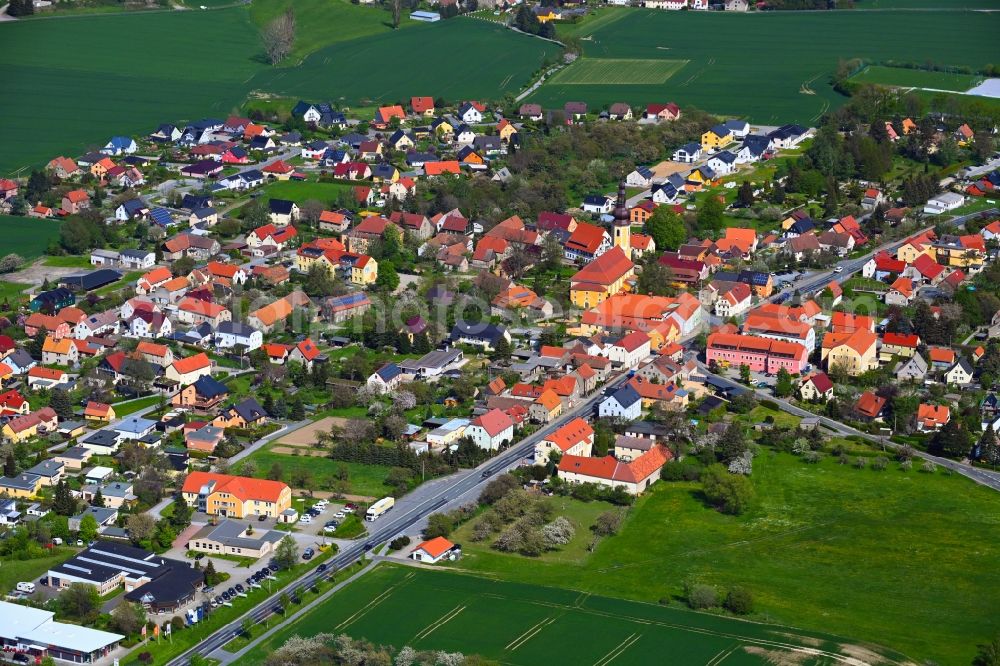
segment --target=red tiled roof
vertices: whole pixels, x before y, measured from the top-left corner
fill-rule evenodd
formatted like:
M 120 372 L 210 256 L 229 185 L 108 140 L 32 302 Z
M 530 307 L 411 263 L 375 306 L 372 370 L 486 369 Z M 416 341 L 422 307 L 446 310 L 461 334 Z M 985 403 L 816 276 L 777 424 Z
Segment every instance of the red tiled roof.
M 613 284 L 634 268 L 634 264 L 629 260 L 621 249 L 616 246 L 585 266 L 571 278 L 571 283 L 582 282 L 594 283 L 605 286 Z
M 250 499 L 272 502 L 277 502 L 288 486 L 282 482 L 269 480 L 198 471 L 194 471 L 189 474 L 185 480 L 182 489 L 184 493 L 199 493 L 201 487 L 210 482 L 215 482 L 215 492 L 222 491 L 232 494 L 243 502 Z
M 884 407 L 886 402 L 885 398 L 876 395 L 870 391 L 864 391 L 855 404 L 855 410 L 866 417 L 873 418 L 877 417 Z

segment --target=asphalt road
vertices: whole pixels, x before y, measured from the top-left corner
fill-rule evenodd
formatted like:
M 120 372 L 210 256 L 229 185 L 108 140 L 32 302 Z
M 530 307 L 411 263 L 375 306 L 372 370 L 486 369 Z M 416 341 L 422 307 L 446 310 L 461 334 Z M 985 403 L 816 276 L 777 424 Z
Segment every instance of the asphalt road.
M 249 617 L 256 625 L 273 614 L 283 592 L 290 594 L 300 586 L 307 588 L 364 556 L 369 544 L 373 546 L 390 540 L 429 515 L 442 509 L 455 499 L 472 493 L 475 489 L 488 483 L 496 473 L 509 469 L 533 452 L 535 444 L 556 429 L 578 416 L 591 414 L 596 404 L 607 392 L 616 388 L 625 381 L 624 375 L 616 375 L 605 387 L 554 422 L 540 429 L 514 446 L 470 472 L 445 480 L 453 483 L 436 483 L 430 492 L 421 493 L 420 488 L 399 500 L 393 510 L 370 525 L 370 535 L 365 543 L 354 543 L 329 560 L 327 571 L 319 572 L 314 569 L 274 593 L 270 597 L 168 663 L 171 666 L 186 666 L 193 654 L 208 656 L 226 644 L 240 631 L 243 619 Z
M 843 436 L 854 436 L 863 438 L 874 445 L 894 450 L 899 449 L 900 445 L 882 437 L 874 436 L 824 416 L 820 416 L 791 404 L 784 400 L 763 392 L 754 390 L 758 399 L 774 402 L 785 412 L 801 417 L 817 417 L 822 425 Z M 949 469 L 993 490 L 1000 491 L 1000 474 L 916 450 L 915 455 L 922 459 L 930 461 L 939 466 Z M 726 377 L 709 372 L 706 366 L 699 361 L 698 364 L 701 370 L 715 377 L 729 387 L 748 388 L 743 385 Z

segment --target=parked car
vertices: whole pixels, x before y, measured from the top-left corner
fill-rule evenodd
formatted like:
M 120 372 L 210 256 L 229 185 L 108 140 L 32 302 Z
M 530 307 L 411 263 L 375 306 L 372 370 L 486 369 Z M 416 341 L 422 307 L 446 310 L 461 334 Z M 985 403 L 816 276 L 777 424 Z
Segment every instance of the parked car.
M 309 547 L 304 550 L 302 556 L 304 560 L 308 560 L 313 557 L 315 552 L 313 548 Z

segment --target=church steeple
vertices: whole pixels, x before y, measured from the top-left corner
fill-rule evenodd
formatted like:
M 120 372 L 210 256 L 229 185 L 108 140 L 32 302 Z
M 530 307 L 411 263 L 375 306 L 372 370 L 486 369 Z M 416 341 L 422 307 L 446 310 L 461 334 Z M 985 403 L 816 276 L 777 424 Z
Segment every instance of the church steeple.
M 617 201 L 614 211 L 613 232 L 613 244 L 621 249 L 630 260 L 632 255 L 631 240 L 631 224 L 627 204 L 626 195 L 625 180 L 620 180 Z

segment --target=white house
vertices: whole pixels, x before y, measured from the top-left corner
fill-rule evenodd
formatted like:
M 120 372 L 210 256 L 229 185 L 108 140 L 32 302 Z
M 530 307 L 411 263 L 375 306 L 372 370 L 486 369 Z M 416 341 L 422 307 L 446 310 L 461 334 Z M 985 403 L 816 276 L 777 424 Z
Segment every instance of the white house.
M 742 283 L 737 283 L 732 287 L 719 295 L 715 302 L 715 314 L 722 318 L 737 317 L 750 309 L 752 302 L 752 294 L 749 285 Z
M 961 207 L 965 202 L 965 197 L 960 194 L 952 192 L 946 192 L 929 199 L 926 203 L 923 209 L 924 214 L 933 215 L 941 214 Z
M 142 250 L 128 249 L 120 251 L 118 262 L 124 267 L 135 270 L 152 268 L 156 262 L 156 257 L 155 252 Z
M 691 163 L 701 158 L 701 145 L 696 142 L 685 144 L 685 145 L 675 151 L 672 157 L 673 161 L 688 163 Z
M 472 103 L 465 103 L 459 108 L 458 113 L 459 118 L 464 122 L 468 124 L 477 124 L 482 122 L 483 118 L 482 114 Z
M 607 397 L 599 403 L 598 413 L 601 418 L 618 418 L 626 420 L 638 420 L 641 416 L 641 398 L 638 392 L 631 386 L 626 384 Z
M 639 166 L 626 176 L 626 185 L 633 187 L 637 187 L 648 188 L 652 184 L 653 174 L 652 170 L 644 166 Z
M 410 553 L 410 558 L 416 561 L 428 564 L 434 564 L 444 559 L 451 560 L 455 560 L 461 555 L 461 551 L 460 547 L 443 537 L 439 536 L 423 542 L 417 545 Z
M 558 450 L 563 455 L 591 456 L 595 434 L 592 427 L 585 419 L 578 417 L 559 428 L 550 435 L 536 444 L 534 454 L 534 464 L 546 464 L 552 452 Z
M 607 358 L 623 367 L 634 368 L 650 354 L 651 344 L 650 338 L 644 333 L 640 331 L 635 331 L 626 335 L 613 344 L 608 346 L 605 351 Z
M 723 150 L 712 157 L 705 163 L 719 176 L 723 176 L 728 175 L 734 172 L 736 168 L 737 156 L 729 150 Z
M 498 409 L 493 409 L 488 412 L 477 417 L 465 429 L 464 435 L 470 437 L 481 449 L 496 450 L 502 446 L 513 442 L 514 436 L 514 423 L 506 413 Z
M 366 383 L 369 389 L 376 391 L 381 394 L 385 394 L 391 391 L 402 382 L 404 376 L 402 371 L 399 366 L 394 363 L 387 363 L 369 376 Z
M 613 205 L 613 200 L 609 197 L 605 195 L 587 195 L 584 200 L 581 207 L 584 212 L 595 214 L 606 214 L 611 212 Z
M 240 322 L 229 321 L 220 323 L 215 332 L 215 345 L 221 349 L 228 349 L 240 345 L 246 346 L 248 352 L 260 348 L 262 344 L 262 332 L 251 326 Z

